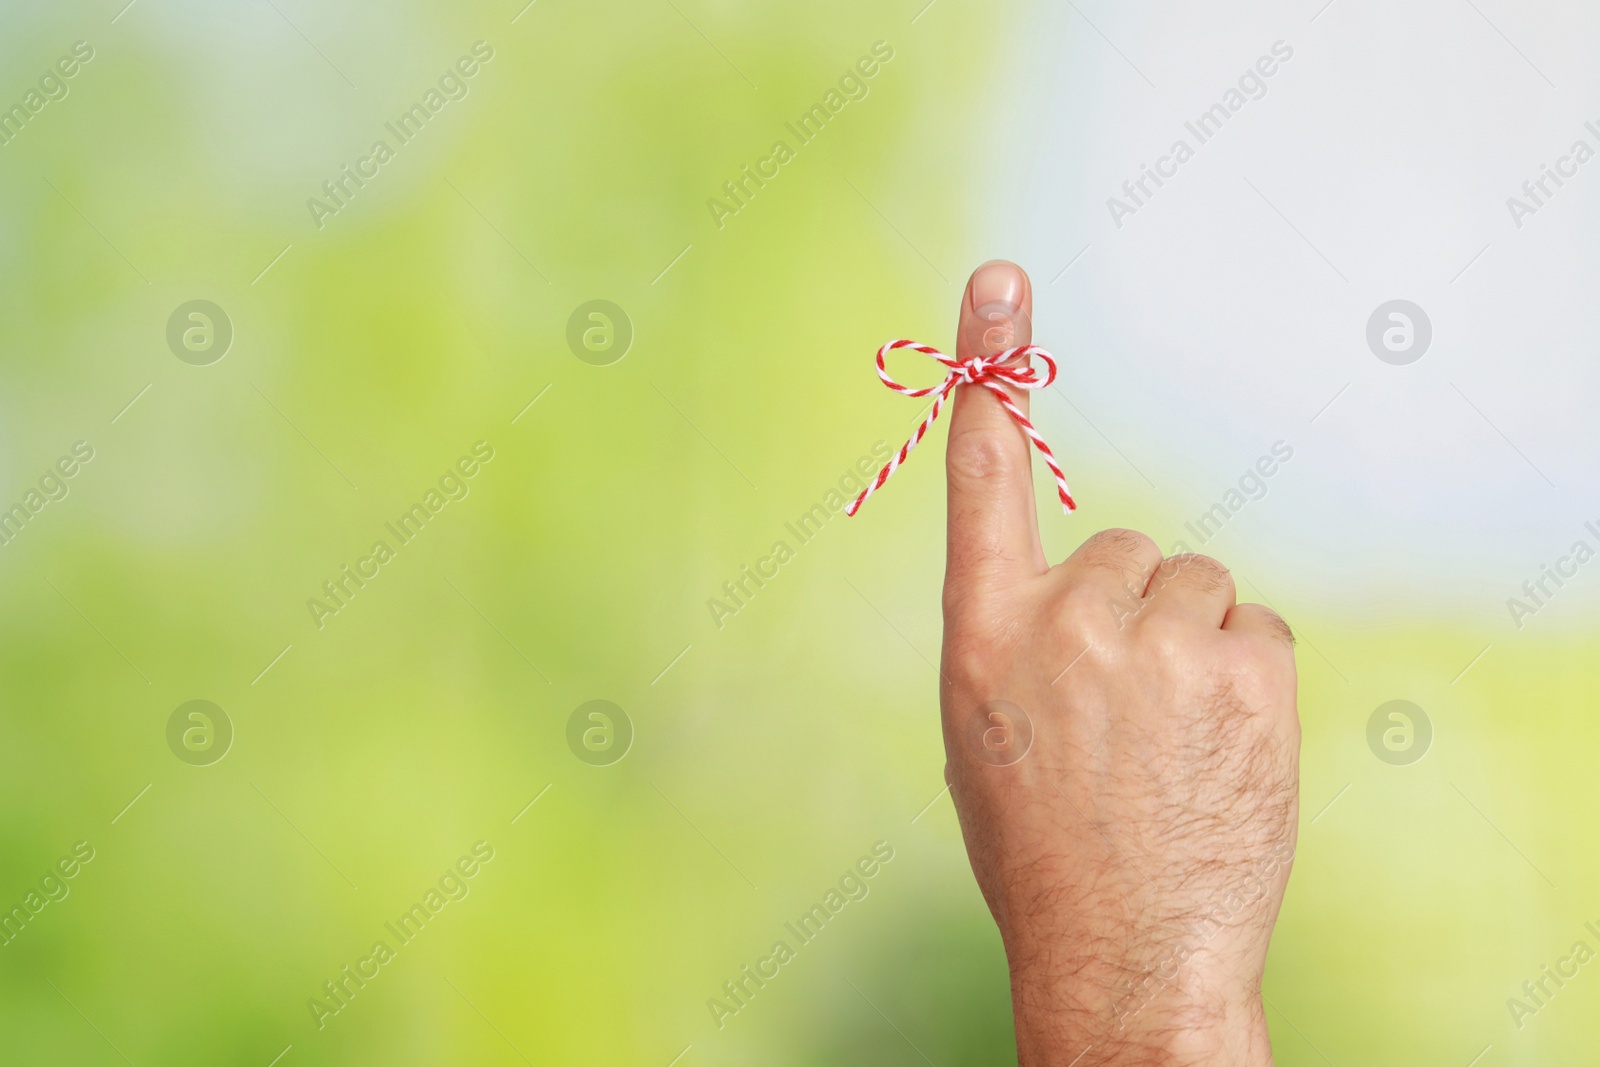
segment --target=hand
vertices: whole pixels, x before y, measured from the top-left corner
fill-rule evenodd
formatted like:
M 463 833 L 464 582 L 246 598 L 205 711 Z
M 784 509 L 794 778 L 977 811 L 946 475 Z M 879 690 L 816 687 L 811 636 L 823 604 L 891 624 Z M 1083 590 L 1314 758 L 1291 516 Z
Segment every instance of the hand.
M 1166 560 L 1151 538 L 1128 530 L 1102 530 L 1057 567 L 1048 566 L 1039 540 L 1028 443 L 994 396 L 963 384 L 953 409 L 947 455 L 949 514 L 941 702 L 949 779 L 974 873 L 1002 935 L 1010 967 L 1019 1061 L 1027 1065 L 1271 1064 L 1260 990 L 1266 952 L 1288 877 L 1297 826 L 1299 730 L 1292 635 L 1277 614 L 1256 604 L 1237 604 L 1230 572 L 1207 556 L 1182 555 Z M 973 273 L 960 312 L 958 359 L 1031 342 L 1031 286 L 1021 268 L 996 260 Z M 1011 390 L 1014 402 L 1026 409 L 1028 394 Z

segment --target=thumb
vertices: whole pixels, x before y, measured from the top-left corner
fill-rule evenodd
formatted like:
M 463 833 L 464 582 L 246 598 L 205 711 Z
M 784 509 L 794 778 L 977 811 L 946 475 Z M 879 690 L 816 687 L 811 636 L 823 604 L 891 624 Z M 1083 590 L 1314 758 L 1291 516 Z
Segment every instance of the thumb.
M 947 588 L 996 577 L 1044 574 L 1047 568 L 1039 537 L 1028 439 L 994 395 L 981 386 L 963 385 L 957 388 L 947 448 L 948 513 Z M 1027 275 L 1017 264 L 995 259 L 979 267 L 970 278 L 961 305 L 956 356 L 963 360 L 1031 343 L 1032 289 Z M 1028 406 L 1027 392 L 1006 388 L 1012 400 L 1026 413 Z

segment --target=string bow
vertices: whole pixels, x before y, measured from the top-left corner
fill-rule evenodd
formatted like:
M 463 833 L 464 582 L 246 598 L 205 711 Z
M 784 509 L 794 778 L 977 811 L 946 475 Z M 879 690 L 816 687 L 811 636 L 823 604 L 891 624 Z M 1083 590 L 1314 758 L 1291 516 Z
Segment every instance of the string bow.
M 883 345 L 877 352 L 876 363 L 880 378 L 889 389 L 909 397 L 935 396 L 932 407 L 914 434 L 868 485 L 844 510 L 852 517 L 867 499 L 903 464 L 937 418 L 950 394 L 960 383 L 981 386 L 995 396 L 1039 452 L 1054 476 L 1064 512 L 1069 513 L 1077 508 L 1065 478 L 1050 449 L 1026 415 L 1014 404 L 1001 383 L 1023 390 L 1039 390 L 1052 384 L 1057 375 L 1057 363 L 1050 353 L 1036 345 L 1017 346 L 992 355 L 956 360 L 933 347 L 898 338 Z M 922 389 L 912 389 L 896 381 L 886 370 L 885 358 L 888 353 L 905 347 L 929 356 L 950 370 L 942 383 Z M 1030 361 L 1037 356 L 1048 369 L 1043 379 Z

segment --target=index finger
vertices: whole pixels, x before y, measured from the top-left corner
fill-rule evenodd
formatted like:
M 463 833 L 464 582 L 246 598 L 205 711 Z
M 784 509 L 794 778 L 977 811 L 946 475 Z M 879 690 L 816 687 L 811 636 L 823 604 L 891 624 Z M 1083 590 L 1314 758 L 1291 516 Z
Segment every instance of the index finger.
M 947 448 L 948 515 L 947 586 L 974 581 L 1042 574 L 1048 569 L 1039 536 L 1028 440 L 995 396 L 983 387 L 963 384 L 957 388 Z M 956 355 L 963 360 L 1031 343 L 1032 290 L 1028 276 L 1019 266 L 1001 259 L 980 265 L 969 280 L 961 306 Z M 1013 402 L 1026 413 L 1029 404 L 1026 391 L 1005 387 Z

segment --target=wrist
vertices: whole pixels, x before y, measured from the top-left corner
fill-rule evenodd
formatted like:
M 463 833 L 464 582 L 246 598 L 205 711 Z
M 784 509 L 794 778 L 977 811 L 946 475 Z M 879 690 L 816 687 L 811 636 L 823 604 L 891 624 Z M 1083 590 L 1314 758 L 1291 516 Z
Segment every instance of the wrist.
M 1182 969 L 1137 971 L 1109 966 L 1102 957 L 1065 967 L 1014 969 L 1011 981 L 1019 1067 L 1226 1067 L 1272 1067 L 1271 1049 L 1258 983 L 1211 979 Z

